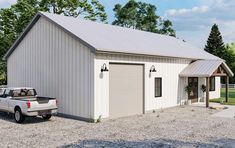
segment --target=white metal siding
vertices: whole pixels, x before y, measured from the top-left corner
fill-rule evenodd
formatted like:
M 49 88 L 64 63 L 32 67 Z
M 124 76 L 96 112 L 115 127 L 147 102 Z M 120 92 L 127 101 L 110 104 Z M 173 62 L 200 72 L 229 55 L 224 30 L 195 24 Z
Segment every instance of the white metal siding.
M 41 17 L 35 25 L 8 59 L 8 86 L 27 86 L 36 88 L 39 95 L 45 96 L 56 97 L 59 101 L 59 112 L 62 113 L 77 116 L 88 118 L 94 118 L 94 86 L 94 54 L 85 46 L 73 38 L 53 24 Z
M 220 77 L 215 77 L 215 91 L 210 91 L 209 94 L 209 98 L 211 99 L 220 98 L 220 90 L 221 92 L 220 88 L 221 90 L 220 83 L 221 85 L 220 81 Z M 198 93 L 199 91 L 199 96 L 197 97 L 201 98 L 205 98 L 205 96 L 206 94 L 202 92 L 201 87 L 202 85 L 206 85 L 206 78 L 199 78 L 199 88 Z
M 191 60 L 183 59 L 179 59 L 155 57 L 151 57 L 127 55 L 97 54 L 95 58 L 95 73 L 94 77 L 95 81 L 95 118 L 99 117 L 100 115 L 104 118 L 109 117 L 109 72 L 105 72 L 101 73 L 100 71 L 101 67 L 105 62 L 109 68 L 109 62 L 126 63 L 135 63 L 144 64 L 145 70 L 144 68 L 145 76 L 144 82 L 145 84 L 145 111 L 150 111 L 150 110 L 163 108 L 175 106 L 181 103 L 181 101 L 186 99 L 186 95 L 184 91 L 184 88 L 187 84 L 186 78 L 179 78 L 179 73 L 186 67 L 187 67 Z M 154 93 L 154 77 L 162 77 L 162 97 L 155 98 Z M 150 75 L 149 70 L 152 65 L 155 65 L 157 72 Z

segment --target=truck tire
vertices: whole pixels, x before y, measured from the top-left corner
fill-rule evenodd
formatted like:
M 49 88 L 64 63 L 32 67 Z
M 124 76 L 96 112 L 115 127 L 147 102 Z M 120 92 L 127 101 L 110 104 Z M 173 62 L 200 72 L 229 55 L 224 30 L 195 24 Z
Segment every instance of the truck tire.
M 25 116 L 24 116 L 19 108 L 16 108 L 15 110 L 14 117 L 16 122 L 19 123 L 23 123 L 25 119 Z
M 53 116 L 50 114 L 46 114 L 48 115 L 42 115 L 42 117 L 44 120 L 48 120 Z

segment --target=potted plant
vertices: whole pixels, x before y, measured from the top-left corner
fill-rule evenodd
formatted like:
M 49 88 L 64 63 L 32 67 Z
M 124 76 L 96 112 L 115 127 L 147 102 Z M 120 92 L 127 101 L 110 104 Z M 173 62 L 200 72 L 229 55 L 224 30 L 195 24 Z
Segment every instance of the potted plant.
M 185 87 L 185 91 L 187 94 L 189 98 L 191 91 L 192 93 L 192 86 L 188 85 L 186 86 Z M 188 104 L 191 104 L 191 100 L 188 100 Z
M 205 99 L 205 95 L 204 95 L 206 91 L 206 86 L 203 84 L 202 83 L 200 90 L 201 88 L 202 93 L 203 91 L 203 96 L 202 101 L 206 100 Z
M 220 98 L 220 104 L 224 104 L 224 102 L 223 98 Z

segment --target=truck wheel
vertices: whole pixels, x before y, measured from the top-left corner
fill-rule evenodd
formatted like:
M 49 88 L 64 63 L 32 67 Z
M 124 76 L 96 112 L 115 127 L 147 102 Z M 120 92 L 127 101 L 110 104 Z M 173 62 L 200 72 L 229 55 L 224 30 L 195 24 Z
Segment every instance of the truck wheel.
M 23 123 L 25 119 L 25 117 L 22 113 L 20 109 L 17 108 L 15 111 L 14 115 L 15 119 L 16 122 L 19 123 Z
M 42 118 L 45 120 L 49 120 L 50 119 L 52 115 L 50 114 L 46 114 L 48 115 L 42 115 Z

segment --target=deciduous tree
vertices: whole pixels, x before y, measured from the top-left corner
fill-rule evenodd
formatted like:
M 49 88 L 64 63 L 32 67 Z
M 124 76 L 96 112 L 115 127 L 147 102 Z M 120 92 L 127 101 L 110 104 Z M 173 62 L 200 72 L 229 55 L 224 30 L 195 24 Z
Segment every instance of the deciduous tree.
M 233 72 L 235 75 L 235 43 L 230 43 L 232 44 L 226 44 L 225 49 L 226 47 L 226 57 L 225 59 L 227 64 Z M 234 84 L 235 82 L 235 78 L 233 77 L 234 78 L 230 78 L 230 83 Z
M 134 0 L 130 0 L 123 6 L 120 4 L 116 4 L 113 10 L 115 13 L 115 19 L 112 24 L 135 29 L 157 33 L 164 34 L 172 36 L 175 36 L 175 32 L 172 28 L 172 22 L 169 20 L 164 20 L 159 16 L 156 14 L 157 10 L 156 6 L 154 5 L 142 2 L 138 2 Z

